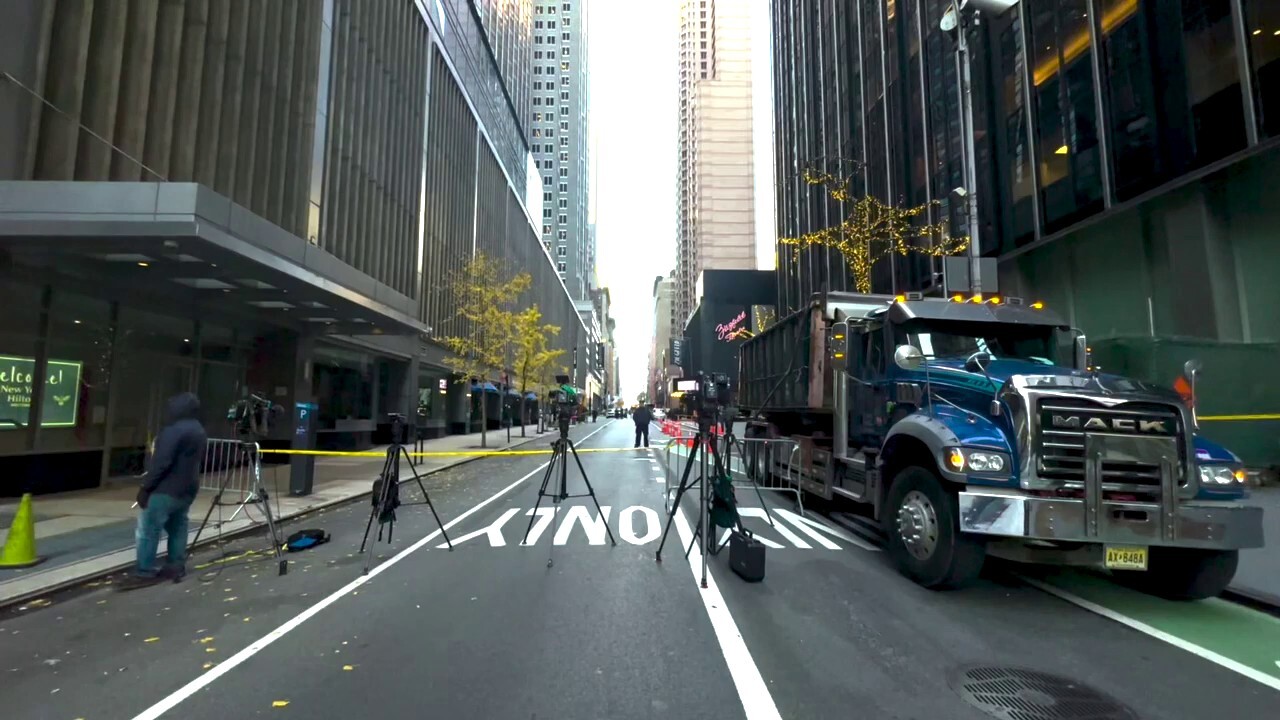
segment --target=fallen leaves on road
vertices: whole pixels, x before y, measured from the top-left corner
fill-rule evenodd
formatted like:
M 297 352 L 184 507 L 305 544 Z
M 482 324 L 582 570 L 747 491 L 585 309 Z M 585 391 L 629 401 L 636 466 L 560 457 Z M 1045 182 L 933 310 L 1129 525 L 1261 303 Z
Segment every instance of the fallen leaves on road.
M 354 670 L 354 666 L 352 665 L 344 665 L 342 669 L 345 671 L 350 671 Z
M 214 647 L 207 647 L 205 650 L 206 653 L 212 653 L 216 652 L 216 648 Z
M 199 642 L 202 644 L 206 644 L 213 641 L 215 637 L 207 636 L 200 639 Z
M 283 708 L 289 705 L 289 700 L 277 700 L 272 702 L 272 707 L 277 708 Z
M 145 643 L 152 643 L 157 641 L 161 638 L 157 637 L 149 637 L 144 640 Z

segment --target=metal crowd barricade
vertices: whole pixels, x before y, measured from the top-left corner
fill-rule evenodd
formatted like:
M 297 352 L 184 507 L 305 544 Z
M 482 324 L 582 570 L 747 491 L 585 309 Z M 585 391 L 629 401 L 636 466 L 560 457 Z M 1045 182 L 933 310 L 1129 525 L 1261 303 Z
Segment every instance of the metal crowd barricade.
M 258 495 L 261 482 L 261 452 L 257 442 L 247 442 L 235 439 L 207 439 L 205 455 L 201 467 L 200 490 L 216 493 L 213 502 L 225 506 L 236 506 L 231 517 L 222 522 L 229 523 L 235 520 L 242 511 L 246 511 L 246 506 L 262 502 Z
M 798 460 L 802 460 L 802 450 L 795 440 L 788 438 L 735 438 L 731 446 L 723 451 L 735 487 L 755 489 L 794 494 L 797 513 L 803 514 L 803 494 L 799 485 Z

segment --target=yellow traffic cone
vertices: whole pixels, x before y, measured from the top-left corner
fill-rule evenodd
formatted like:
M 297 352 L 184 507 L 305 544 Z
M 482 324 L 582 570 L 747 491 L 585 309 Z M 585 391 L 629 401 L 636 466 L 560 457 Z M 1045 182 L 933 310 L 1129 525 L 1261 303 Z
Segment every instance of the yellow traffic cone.
M 37 565 L 45 559 L 36 556 L 35 537 L 35 523 L 33 515 L 31 493 L 22 496 L 18 509 L 10 528 L 3 549 L 0 553 L 0 568 L 23 568 Z

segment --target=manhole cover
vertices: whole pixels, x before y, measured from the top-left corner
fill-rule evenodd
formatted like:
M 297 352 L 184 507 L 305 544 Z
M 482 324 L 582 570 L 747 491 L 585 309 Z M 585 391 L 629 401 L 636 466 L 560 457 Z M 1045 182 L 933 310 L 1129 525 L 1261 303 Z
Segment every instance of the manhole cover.
M 952 687 L 966 702 L 992 716 L 1004 720 L 1137 720 L 1137 715 L 1124 705 L 1096 690 L 1068 679 L 1033 670 L 1009 667 L 990 667 L 979 666 L 964 669 L 952 677 Z

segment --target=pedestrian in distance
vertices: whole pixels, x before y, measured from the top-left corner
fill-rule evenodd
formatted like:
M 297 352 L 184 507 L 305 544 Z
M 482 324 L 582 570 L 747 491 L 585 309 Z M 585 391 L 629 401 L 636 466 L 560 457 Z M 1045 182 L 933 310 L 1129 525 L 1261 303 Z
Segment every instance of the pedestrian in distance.
M 652 420 L 652 412 L 650 406 L 646 405 L 641 405 L 633 412 L 633 420 L 635 424 L 635 448 L 640 448 L 642 438 L 645 449 L 649 447 L 649 427 Z
M 166 405 L 166 423 L 156 439 L 154 449 L 137 494 L 139 513 L 136 534 L 136 565 L 132 577 L 124 584 L 124 589 L 143 587 L 167 579 L 177 582 L 185 575 L 186 547 L 188 532 L 188 514 L 199 488 L 199 477 L 206 446 L 207 435 L 199 420 L 200 405 L 197 396 L 189 392 L 171 396 Z M 167 534 L 167 557 L 164 569 L 156 569 L 160 533 Z

